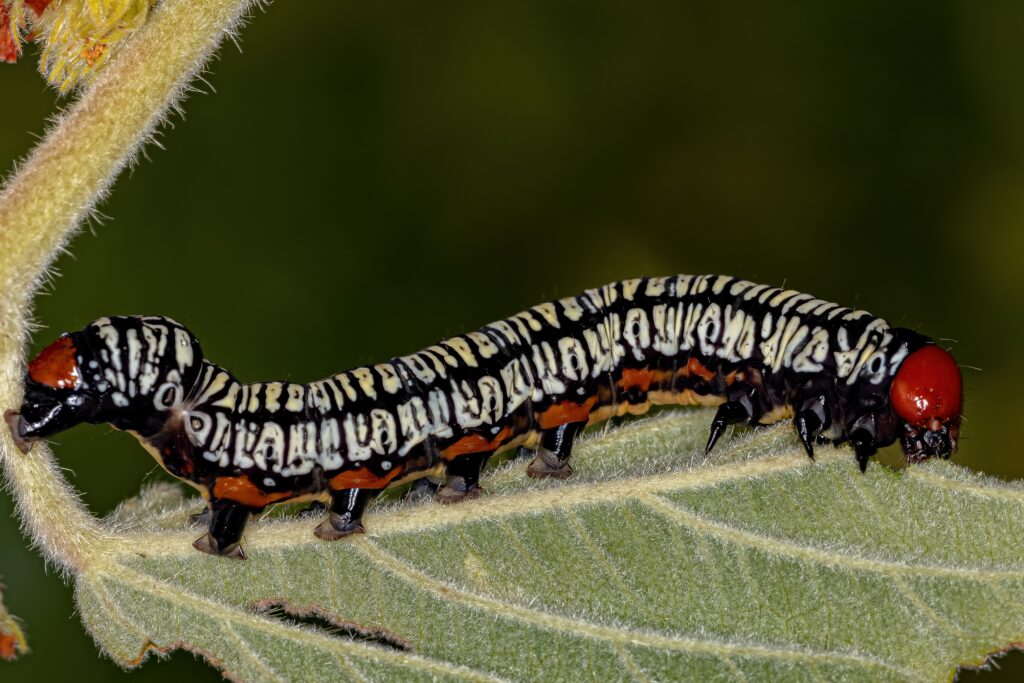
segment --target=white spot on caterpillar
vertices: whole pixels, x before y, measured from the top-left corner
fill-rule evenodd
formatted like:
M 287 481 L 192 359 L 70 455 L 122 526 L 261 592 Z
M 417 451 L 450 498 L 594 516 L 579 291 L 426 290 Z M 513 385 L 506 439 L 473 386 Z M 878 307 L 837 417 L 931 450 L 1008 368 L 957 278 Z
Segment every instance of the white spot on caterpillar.
M 376 400 L 377 396 L 374 386 L 373 376 L 370 370 L 365 367 L 359 367 L 350 371 L 351 375 L 357 379 L 360 388 L 366 397 Z
M 774 308 L 779 307 L 784 301 L 800 293 L 795 290 L 784 290 L 773 297 L 769 305 Z
M 372 434 L 371 447 L 375 453 L 381 455 L 394 452 L 397 448 L 396 420 L 389 410 L 378 408 L 373 408 L 370 413 Z
M 498 347 L 490 337 L 486 334 L 478 331 L 474 331 L 467 334 L 466 336 L 474 341 L 478 348 L 481 357 L 486 360 L 496 355 L 499 351 Z
M 366 416 L 362 414 L 347 414 L 344 420 L 343 427 L 346 441 L 348 460 L 355 462 L 365 461 L 373 455 L 369 445 L 370 439 L 370 431 Z
M 699 303 L 688 307 L 684 327 L 681 350 L 688 350 L 696 347 L 695 333 L 701 317 L 704 307 Z
M 446 365 L 453 368 L 457 368 L 459 365 L 457 360 L 449 353 L 447 349 L 440 345 L 434 345 L 425 350 L 426 353 L 435 354 L 443 360 Z
M 411 370 L 414 376 L 421 382 L 427 385 L 432 384 L 436 377 L 435 373 L 422 357 L 423 354 L 414 354 L 414 355 L 402 358 L 405 363 Z
M 621 285 L 623 298 L 628 301 L 633 301 L 635 294 L 641 283 L 641 279 L 637 278 L 622 281 Z
M 129 329 L 126 333 L 126 337 L 128 358 L 128 374 L 129 378 L 133 379 L 137 377 L 140 369 L 141 354 L 142 346 L 138 338 L 137 330 L 133 329 Z
M 122 368 L 119 350 L 118 348 L 119 336 L 117 329 L 110 324 L 109 318 L 103 318 L 94 323 L 97 327 L 97 334 L 105 343 L 109 350 L 109 356 L 103 360 L 111 364 L 115 372 L 120 373 Z
M 396 394 L 402 387 L 402 382 L 394 366 L 390 362 L 374 365 L 374 369 L 381 378 L 381 384 L 385 392 L 389 394 Z
M 854 367 L 859 350 L 850 348 L 847 329 L 841 326 L 836 333 L 836 342 L 838 349 L 834 352 L 837 368 L 837 377 L 842 378 L 847 377 Z
M 816 327 L 810 339 L 804 347 L 796 356 L 793 361 L 793 368 L 796 372 L 805 373 L 811 373 L 820 372 L 823 368 L 823 363 L 827 357 L 829 349 L 829 337 L 827 329 Z
M 340 468 L 343 463 L 343 459 L 341 455 L 341 431 L 337 419 L 333 417 L 322 419 L 320 428 L 321 436 L 321 463 L 324 469 L 330 470 Z
M 184 373 L 185 369 L 193 364 L 194 360 L 194 354 L 190 338 L 187 332 L 180 328 L 175 328 L 174 332 L 175 340 L 175 357 L 180 372 Z
M 756 323 L 753 317 L 748 316 L 744 322 L 737 345 L 737 355 L 739 359 L 746 360 L 752 358 L 756 343 Z
M 649 279 L 644 293 L 649 297 L 654 298 L 661 297 L 665 292 L 668 278 L 659 277 Z
M 287 387 L 288 398 L 285 404 L 285 409 L 290 412 L 296 413 L 303 410 L 305 394 L 306 389 L 304 385 L 291 383 Z
M 470 367 L 477 367 L 478 363 L 467 342 L 463 337 L 455 337 L 442 343 L 454 350 L 466 365 Z
M 754 284 L 749 281 L 745 280 L 740 280 L 735 282 L 730 289 L 730 294 L 734 296 L 738 296 L 748 289 Z
M 479 426 L 483 421 L 481 413 L 479 400 L 467 381 L 463 380 L 458 382 L 453 380 L 451 384 L 452 388 L 451 397 L 457 423 L 463 429 Z
M 403 445 L 398 451 L 399 456 L 405 456 L 411 448 L 423 441 L 429 435 L 430 422 L 423 401 L 420 397 L 415 397 L 397 407 L 399 431 L 403 440 Z
M 741 308 L 734 311 L 731 305 L 727 305 L 724 314 L 724 326 L 718 351 L 718 355 L 723 358 L 735 362 L 741 359 L 735 350 L 740 338 L 746 318 L 746 314 Z
M 522 320 L 532 331 L 537 332 L 543 330 L 543 325 L 531 315 L 530 311 L 524 311 L 512 317 L 512 320 Z
M 220 399 L 212 403 L 212 406 L 224 408 L 230 410 L 235 410 L 237 395 L 241 386 L 237 383 L 232 383 L 226 394 Z
M 595 377 L 599 374 L 609 372 L 613 365 L 606 327 L 602 325 L 600 327 L 585 329 L 582 335 L 587 348 L 588 354 L 592 362 L 592 372 Z
M 560 328 L 560 322 L 558 318 L 556 308 L 552 303 L 546 302 L 535 306 L 531 309 L 537 312 L 552 326 L 556 328 Z
M 281 396 L 283 385 L 278 382 L 269 382 L 264 385 L 264 405 L 267 411 L 273 413 L 280 409 L 279 397 Z
M 797 315 L 791 318 L 782 342 L 783 352 L 781 356 L 781 366 L 789 367 L 792 365 L 793 355 L 796 351 L 803 343 L 809 333 L 809 328 L 805 325 L 803 325 L 801 320 Z M 777 366 L 780 364 L 777 359 Z
M 341 409 L 345 403 L 345 399 L 338 381 L 336 377 L 332 377 L 323 382 L 326 387 L 330 389 L 331 394 L 338 409 Z
M 642 362 L 645 358 L 644 351 L 650 347 L 650 325 L 646 311 L 642 308 L 631 308 L 627 313 L 622 334 L 622 339 L 630 349 L 635 359 Z
M 676 297 L 683 297 L 688 294 L 688 290 L 692 283 L 693 276 L 689 275 L 680 275 L 676 277 Z
M 561 299 L 559 302 L 563 309 L 563 313 L 567 319 L 573 322 L 577 322 L 582 318 L 584 311 L 576 297 Z
M 153 402 L 155 408 L 159 411 L 166 411 L 180 404 L 183 399 L 183 388 L 176 382 L 165 382 L 159 386 L 154 395 Z M 102 392 L 105 389 L 98 386 Z
M 485 421 L 492 424 L 500 421 L 504 416 L 504 397 L 499 380 L 491 375 L 485 375 L 478 380 L 477 384 L 481 400 L 481 415 Z
M 220 392 L 227 384 L 230 378 L 227 373 L 218 370 L 209 383 L 207 384 L 202 393 L 196 400 L 196 404 L 202 404 L 207 402 L 213 396 Z
M 889 363 L 889 374 L 894 375 L 908 354 L 909 353 L 907 345 L 903 345 L 891 356 Z
M 518 345 L 522 343 L 522 339 L 510 323 L 505 320 L 500 320 L 486 326 L 495 331 L 510 345 Z M 568 301 L 575 301 L 574 298 L 569 300 L 563 300 L 563 302 Z
M 564 337 L 558 340 L 558 347 L 561 359 L 562 374 L 570 380 L 577 381 L 584 379 L 589 371 L 585 350 L 578 340 L 572 337 Z
M 285 434 L 280 425 L 272 421 L 268 421 L 263 424 L 258 440 L 258 444 L 253 456 L 256 466 L 262 471 L 279 471 L 281 464 L 285 442 Z
M 530 396 L 531 388 L 524 375 L 522 359 L 516 358 L 505 365 L 500 371 L 504 393 L 507 399 L 506 413 L 510 414 Z
M 275 481 L 271 478 L 267 477 L 263 479 L 263 482 L 264 486 L 269 488 L 275 486 Z
M 673 356 L 678 352 L 677 340 L 678 326 L 676 322 L 676 308 L 663 304 L 658 304 L 652 308 L 652 315 L 654 332 L 652 346 L 656 352 L 666 356 Z
M 343 373 L 335 376 L 334 378 L 342 388 L 349 400 L 353 401 L 357 399 L 358 395 L 355 389 L 351 384 L 348 373 Z
M 288 453 L 285 465 L 280 472 L 282 476 L 295 476 L 306 474 L 311 471 L 316 463 L 317 456 L 316 449 L 316 428 L 314 422 L 299 422 L 291 425 L 289 434 Z
M 711 303 L 707 307 L 698 327 L 698 339 L 701 352 L 705 357 L 712 357 L 716 351 L 716 343 L 723 326 L 721 319 L 721 307 L 716 303 Z
M 728 285 L 732 277 L 721 275 L 716 278 L 712 288 L 713 293 L 717 295 L 722 293 L 727 285 Z
M 249 426 L 254 424 L 241 421 L 235 425 L 234 442 L 234 450 L 232 460 L 232 466 L 248 469 L 253 467 L 255 462 L 251 456 L 248 446 L 250 446 L 255 437 Z

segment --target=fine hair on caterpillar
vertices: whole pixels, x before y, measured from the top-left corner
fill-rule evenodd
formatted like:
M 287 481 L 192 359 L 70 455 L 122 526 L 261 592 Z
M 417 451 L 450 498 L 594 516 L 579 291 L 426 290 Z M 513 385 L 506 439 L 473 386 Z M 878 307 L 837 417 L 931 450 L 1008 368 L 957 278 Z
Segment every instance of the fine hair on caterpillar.
M 204 357 L 196 337 L 178 322 L 159 316 L 106 317 L 57 339 L 28 364 L 23 404 L 5 415 L 16 442 L 27 453 L 32 443 L 84 422 L 109 424 L 132 433 L 169 473 L 197 488 L 209 505 L 197 518 L 209 528 L 194 546 L 211 554 L 245 558 L 240 539 L 248 518 L 273 503 L 315 500 L 330 506 L 326 518 L 313 533 L 328 541 L 363 531 L 364 508 L 385 489 L 413 480 L 416 495 L 431 491 L 440 503 L 453 503 L 480 495 L 479 476 L 490 455 L 516 447 L 534 453 L 525 473 L 533 477 L 569 477 L 572 443 L 586 425 L 664 404 L 717 406 L 706 447 L 709 453 L 729 424 L 767 424 L 790 417 L 809 457 L 817 442 L 850 443 L 862 472 L 877 449 L 899 441 L 908 461 L 950 456 L 956 449 L 961 417 L 962 391 L 960 370 L 952 356 L 925 336 L 906 328 L 890 328 L 883 319 L 799 293 L 721 275 L 679 276 L 625 280 L 533 308 L 414 353 L 371 366 L 358 367 L 312 383 L 274 382 L 243 383 Z

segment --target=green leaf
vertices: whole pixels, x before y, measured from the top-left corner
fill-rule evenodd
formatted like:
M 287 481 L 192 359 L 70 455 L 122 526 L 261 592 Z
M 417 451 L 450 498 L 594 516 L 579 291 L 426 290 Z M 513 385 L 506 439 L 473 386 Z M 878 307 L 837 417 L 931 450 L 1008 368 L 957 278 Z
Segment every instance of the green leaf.
M 317 520 L 279 516 L 254 523 L 245 538 L 249 561 L 241 562 L 201 555 L 189 546 L 201 530 L 184 528 L 186 516 L 202 506 L 163 484 L 122 506 L 104 523 L 104 547 L 76 575 L 78 608 L 85 624 L 104 650 L 126 666 L 138 663 L 148 650 L 167 651 L 182 647 L 201 653 L 232 677 L 246 680 L 569 679 L 574 678 L 660 680 L 679 678 L 946 680 L 956 667 L 1024 640 L 1024 565 L 1024 488 L 978 477 L 946 462 L 931 463 L 897 472 L 875 465 L 861 476 L 849 451 L 823 448 L 813 463 L 797 447 L 788 426 L 739 433 L 708 460 L 701 454 L 710 412 L 700 410 L 671 413 L 592 436 L 577 448 L 576 476 L 568 481 L 528 480 L 521 461 L 500 466 L 485 478 L 486 497 L 453 506 L 391 502 L 368 515 L 366 536 L 326 544 L 311 535 Z

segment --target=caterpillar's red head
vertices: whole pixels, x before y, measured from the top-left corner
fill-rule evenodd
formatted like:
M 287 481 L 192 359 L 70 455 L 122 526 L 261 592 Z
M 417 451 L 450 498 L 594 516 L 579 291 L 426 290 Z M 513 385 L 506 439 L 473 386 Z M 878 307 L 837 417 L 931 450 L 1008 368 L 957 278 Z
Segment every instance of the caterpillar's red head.
M 90 402 L 84 389 L 79 364 L 80 354 L 72 335 L 64 334 L 44 349 L 29 363 L 23 404 L 20 411 L 6 411 L 5 416 L 17 444 L 21 450 L 27 452 L 33 441 L 66 428 L 83 420 L 83 412 Z
M 893 410 L 904 423 L 903 450 L 909 460 L 922 460 L 934 455 L 947 458 L 956 450 L 962 403 L 962 381 L 960 369 L 952 355 L 933 344 L 928 344 L 911 353 L 903 362 L 892 381 L 890 397 Z
M 34 441 L 48 437 L 81 423 L 108 422 L 121 429 L 130 429 L 146 436 L 161 429 L 172 411 L 181 404 L 196 381 L 202 364 L 202 353 L 197 340 L 183 326 L 168 318 L 149 316 L 110 316 L 97 320 L 82 330 L 63 335 L 40 352 L 28 365 L 23 402 L 19 409 L 6 411 L 5 416 L 17 446 L 27 453 Z
M 76 346 L 69 335 L 63 335 L 40 352 L 35 359 L 30 362 L 28 368 L 28 373 L 30 380 L 54 389 L 73 389 L 80 383 L 80 375 L 76 355 Z

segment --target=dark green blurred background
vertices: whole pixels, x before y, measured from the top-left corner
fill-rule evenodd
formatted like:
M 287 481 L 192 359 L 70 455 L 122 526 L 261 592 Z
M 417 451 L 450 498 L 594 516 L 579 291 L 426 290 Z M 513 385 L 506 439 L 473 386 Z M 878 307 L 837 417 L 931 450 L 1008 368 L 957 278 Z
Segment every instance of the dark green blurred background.
M 1018 430 L 1024 417 L 1024 356 L 1021 351 L 1024 226 L 1024 5 L 964 2 L 777 4 L 765 8 L 669 1 L 626 8 L 624 2 L 378 3 L 278 1 L 242 31 L 242 52 L 226 46 L 207 79 L 217 93 L 192 96 L 142 164 L 120 179 L 101 211 L 109 220 L 76 238 L 52 290 L 38 300 L 39 332 L 32 353 L 57 334 L 107 314 L 153 313 L 174 316 L 198 333 L 207 354 L 245 379 L 291 378 L 304 381 L 411 350 L 539 302 L 618 278 L 651 274 L 723 272 L 812 292 L 950 341 L 965 369 L 967 425 L 957 462 L 1004 477 L 1024 477 Z M 0 664 L 3 681 L 72 675 L 79 680 L 115 680 L 125 675 L 97 652 L 73 613 L 72 593 L 20 537 L 7 494 L 0 494 L 0 574 L 9 587 L 8 606 L 25 620 L 34 652 L 15 664 Z M 146 481 L 164 476 L 131 438 L 102 427 L 82 427 L 62 437 L 56 453 L 93 512 L 104 515 Z M 59 102 L 38 77 L 33 57 L 0 70 L 0 167 L 27 153 Z M 133 680 L 217 679 L 219 674 L 181 653 L 131 674 Z M 1003 674 L 1021 670 L 1022 656 L 1005 658 Z

